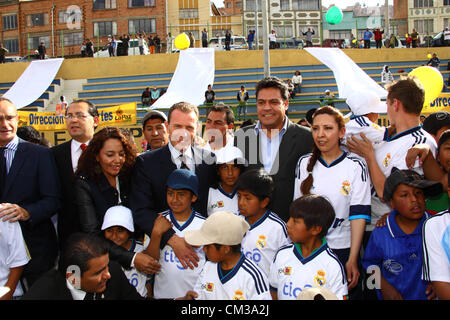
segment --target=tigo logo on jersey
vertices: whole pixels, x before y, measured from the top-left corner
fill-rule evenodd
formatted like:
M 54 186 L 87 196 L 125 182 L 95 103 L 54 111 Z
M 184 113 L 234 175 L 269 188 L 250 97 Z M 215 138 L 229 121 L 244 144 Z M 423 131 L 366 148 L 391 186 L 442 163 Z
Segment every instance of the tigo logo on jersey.
M 314 284 L 318 287 L 322 287 L 325 283 L 326 282 L 325 277 L 325 272 L 322 270 L 320 270 L 316 272 L 318 273 L 314 279 Z
M 348 196 L 350 192 L 350 187 L 351 183 L 346 180 L 342 182 L 341 191 L 340 189 L 341 193 L 345 196 Z
M 266 246 L 266 236 L 264 235 L 260 235 L 256 243 L 256 246 L 261 249 L 264 249 Z
M 384 165 L 382 166 L 386 168 L 390 165 L 391 157 L 391 156 L 389 152 L 384 159 L 382 165 Z
M 233 300 L 244 300 L 243 292 L 240 290 L 236 290 L 234 294 Z

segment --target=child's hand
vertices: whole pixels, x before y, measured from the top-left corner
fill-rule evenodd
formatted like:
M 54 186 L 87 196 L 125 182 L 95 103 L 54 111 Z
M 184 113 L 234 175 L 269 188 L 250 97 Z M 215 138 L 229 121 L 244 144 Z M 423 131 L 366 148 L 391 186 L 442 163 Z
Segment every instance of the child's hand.
M 376 227 L 378 228 L 383 227 L 386 225 L 386 221 L 389 215 L 389 213 L 384 214 L 376 223 Z
M 433 288 L 432 284 L 431 283 L 427 285 L 426 292 L 425 292 L 427 296 L 427 299 L 430 300 L 435 300 L 436 298 L 436 293 Z
M 174 300 L 196 300 L 194 299 L 198 297 L 198 295 L 195 291 L 189 290 L 184 297 L 177 298 Z
M 154 228 L 153 226 L 152 234 L 155 233 L 159 235 L 161 235 L 163 234 L 171 228 L 172 228 L 172 223 L 162 215 L 159 215 L 156 219 L 154 223 Z

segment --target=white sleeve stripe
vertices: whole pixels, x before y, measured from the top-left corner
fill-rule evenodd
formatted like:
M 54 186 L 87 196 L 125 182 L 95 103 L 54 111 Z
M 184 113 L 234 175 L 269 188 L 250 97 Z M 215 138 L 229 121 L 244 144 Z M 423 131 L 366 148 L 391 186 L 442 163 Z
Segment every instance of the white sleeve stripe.
M 422 233 L 423 253 L 423 257 L 422 272 L 422 276 L 423 280 L 428 281 L 430 281 L 431 275 L 430 277 L 429 266 L 429 262 L 428 251 L 426 241 L 425 227 L 427 222 L 426 220 L 422 227 Z

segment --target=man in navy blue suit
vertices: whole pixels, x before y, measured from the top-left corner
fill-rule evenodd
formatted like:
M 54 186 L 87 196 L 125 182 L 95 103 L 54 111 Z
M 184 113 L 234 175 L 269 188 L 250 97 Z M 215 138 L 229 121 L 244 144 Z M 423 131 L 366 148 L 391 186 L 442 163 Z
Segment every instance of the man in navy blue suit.
M 185 168 L 195 172 L 199 180 L 199 193 L 198 198 L 193 207 L 198 212 L 207 217 L 207 204 L 209 188 L 216 176 L 215 161 L 215 155 L 209 151 L 195 147 L 194 142 L 197 130 L 199 115 L 197 107 L 189 103 L 181 102 L 173 105 L 168 111 L 168 121 L 169 143 L 161 148 L 141 154 L 136 161 L 131 183 L 130 204 L 133 214 L 134 221 L 139 229 L 150 235 L 152 231 L 154 221 L 159 213 L 168 209 L 166 198 L 166 182 L 169 175 L 176 169 Z M 172 247 L 175 254 L 185 268 L 196 266 L 198 258 L 194 250 L 181 238 L 176 235 L 174 230 L 171 229 L 163 235 L 161 242 L 161 248 L 167 244 Z
M 55 266 L 58 248 L 56 233 L 51 218 L 60 207 L 60 198 L 59 185 L 55 162 L 52 152 L 48 148 L 27 142 L 17 137 L 16 133 L 18 125 L 18 115 L 15 105 L 8 99 L 0 97 L 0 219 L 14 223 L 19 222 L 31 257 L 30 262 L 25 266 L 22 276 L 23 283 L 27 289 L 41 275 Z

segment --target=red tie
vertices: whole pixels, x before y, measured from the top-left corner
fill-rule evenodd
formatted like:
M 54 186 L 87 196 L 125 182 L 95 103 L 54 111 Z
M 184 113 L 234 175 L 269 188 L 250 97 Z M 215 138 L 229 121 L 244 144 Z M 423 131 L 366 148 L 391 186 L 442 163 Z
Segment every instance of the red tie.
M 80 147 L 82 151 L 83 152 L 86 150 L 87 146 L 84 142 L 83 145 L 82 143 Z

